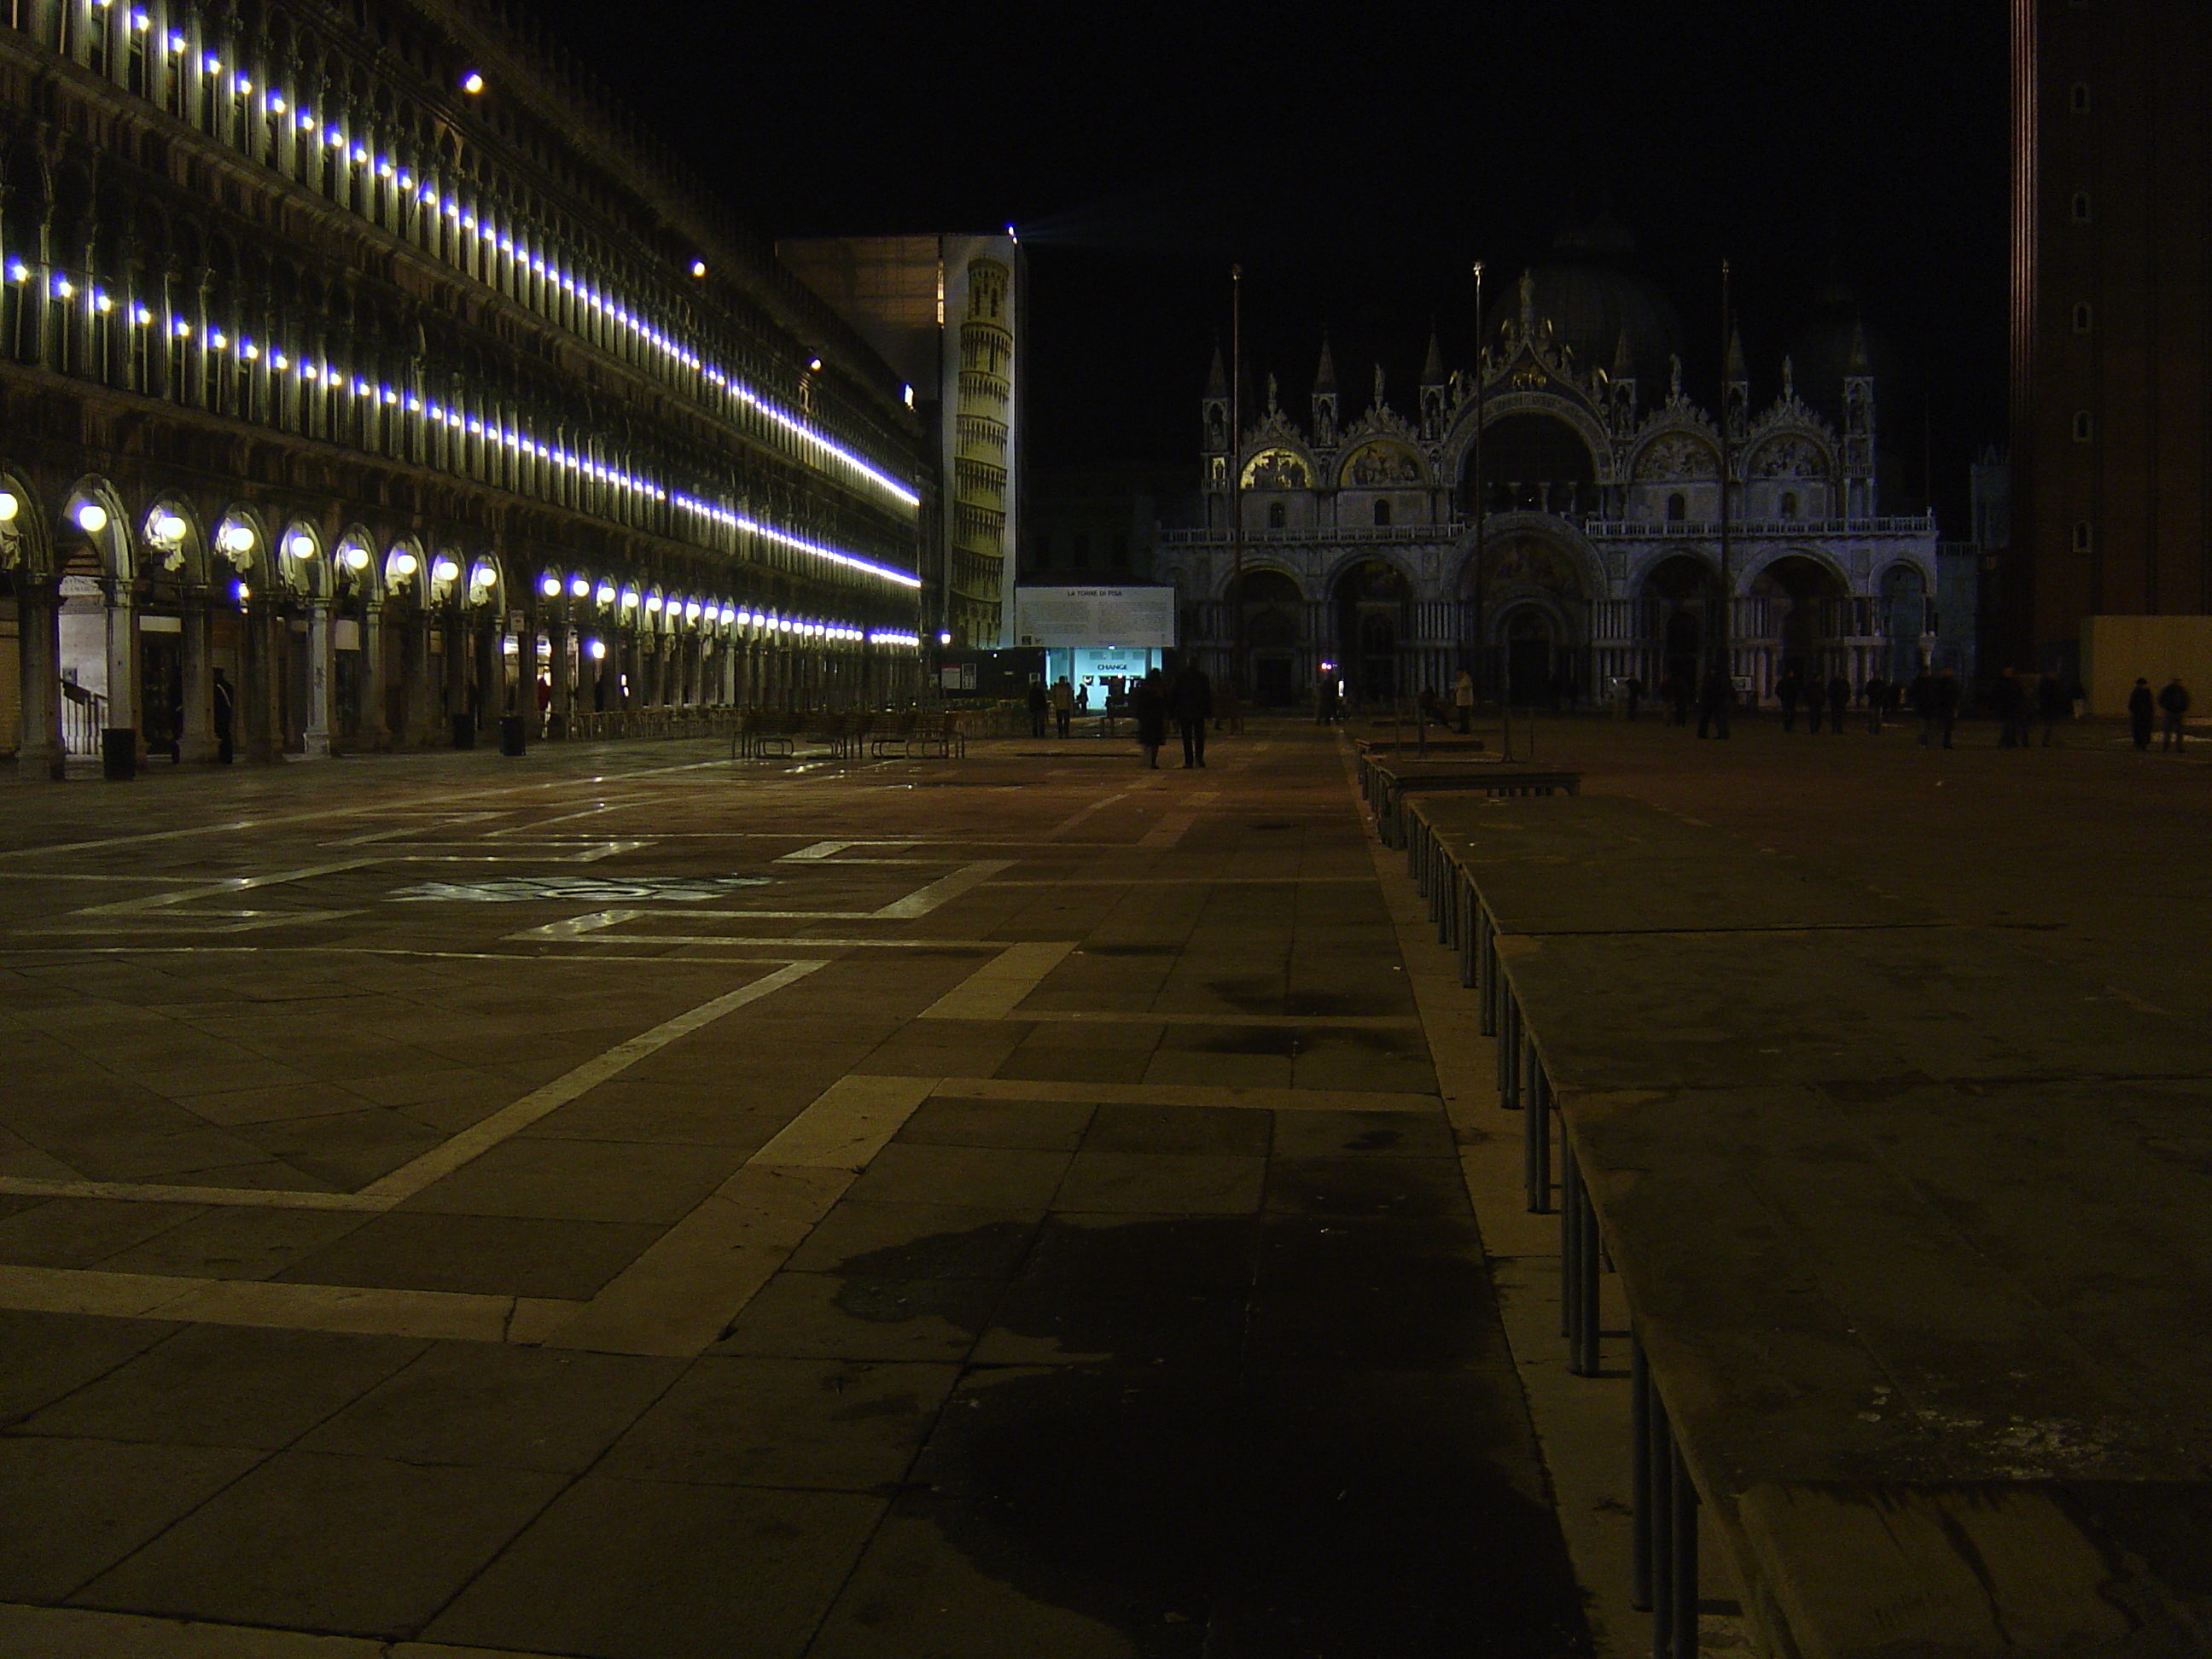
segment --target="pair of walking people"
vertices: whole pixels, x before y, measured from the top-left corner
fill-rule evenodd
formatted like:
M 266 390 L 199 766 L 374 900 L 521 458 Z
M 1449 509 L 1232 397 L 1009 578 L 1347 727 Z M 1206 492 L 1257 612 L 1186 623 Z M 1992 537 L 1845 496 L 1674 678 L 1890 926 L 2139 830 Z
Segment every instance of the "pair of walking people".
M 1158 769 L 1159 750 L 1165 744 L 1167 720 L 1174 719 L 1182 744 L 1184 768 L 1204 768 L 1206 726 L 1215 709 L 1211 678 L 1195 661 L 1191 661 L 1170 681 L 1158 670 L 1150 670 L 1133 689 L 1133 702 L 1138 730 L 1138 741 L 1150 769 Z

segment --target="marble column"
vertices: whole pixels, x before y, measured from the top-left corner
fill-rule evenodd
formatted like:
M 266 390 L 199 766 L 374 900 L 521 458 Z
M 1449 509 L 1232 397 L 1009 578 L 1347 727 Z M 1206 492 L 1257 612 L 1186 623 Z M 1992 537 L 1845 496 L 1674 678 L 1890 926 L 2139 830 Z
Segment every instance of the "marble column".
M 107 669 L 106 731 L 131 733 L 134 753 L 141 747 L 139 638 L 135 585 L 126 580 L 114 580 L 106 584 L 106 652 Z
M 402 685 L 403 721 L 401 738 L 403 747 L 419 748 L 428 744 L 434 716 L 431 683 L 429 645 L 433 623 L 430 616 L 419 609 L 411 612 L 404 623 Z
M 319 595 L 307 599 L 308 629 L 303 638 L 307 656 L 306 678 L 307 702 L 303 726 L 303 750 L 308 758 L 327 757 L 331 753 L 333 703 L 332 646 L 329 599 Z
M 219 747 L 213 728 L 213 670 L 209 604 L 204 595 L 195 592 L 185 596 L 180 636 L 183 678 L 183 702 L 179 759 L 185 763 L 212 763 L 218 757 Z
M 276 689 L 276 629 L 283 624 L 274 605 L 265 600 L 249 600 L 241 609 L 240 622 L 240 675 L 234 714 L 234 744 L 251 763 L 268 763 L 281 756 L 281 738 L 271 739 L 282 705 Z
M 556 617 L 550 622 L 548 634 L 551 659 L 550 668 L 550 696 L 545 734 L 550 740 L 567 738 L 572 699 L 571 654 L 575 635 L 567 619 Z
M 373 601 L 363 604 L 357 653 L 358 747 L 364 751 L 381 750 L 391 747 L 391 734 L 388 727 L 383 655 L 382 606 Z
M 18 570 L 13 580 L 18 610 L 20 700 L 21 717 L 17 774 L 24 781 L 61 781 L 65 774 L 59 686 L 59 602 L 58 581 Z

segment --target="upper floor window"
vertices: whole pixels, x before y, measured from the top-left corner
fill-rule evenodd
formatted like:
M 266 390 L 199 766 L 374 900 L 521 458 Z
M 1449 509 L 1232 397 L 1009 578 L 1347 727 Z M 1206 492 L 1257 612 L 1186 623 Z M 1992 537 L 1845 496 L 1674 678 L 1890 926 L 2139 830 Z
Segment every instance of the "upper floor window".
M 2077 191 L 2071 197 L 2070 211 L 2073 222 L 2078 223 L 2087 223 L 2092 221 L 2092 204 L 2090 194 L 2086 191 Z
M 2075 443 L 2085 444 L 2091 442 L 2094 437 L 2094 417 L 2088 410 L 2075 411 L 2073 419 L 2073 436 Z
M 1267 526 L 1272 529 L 1280 529 L 1285 527 L 1287 520 L 1286 507 L 1282 502 L 1275 502 L 1269 505 L 1267 511 Z
M 1670 523 L 1681 523 L 1686 521 L 1686 499 L 1683 494 L 1677 492 L 1668 495 L 1665 510 L 1667 521 Z
M 2091 552 L 2094 547 L 2093 526 L 2088 520 L 2076 521 L 2074 526 L 2072 540 L 2074 551 L 2078 554 L 2086 554 Z
M 2094 320 L 2093 307 L 2088 302 L 2077 302 L 2073 307 L 2072 313 L 2074 331 L 2078 333 L 2087 333 L 2093 331 Z
M 1391 505 L 1388 500 L 1376 500 L 1372 506 L 1372 521 L 1376 527 L 1387 527 L 1392 523 Z
M 1798 516 L 1799 502 L 1797 495 L 1793 491 L 1784 491 L 1781 496 L 1780 507 L 1780 516 L 1785 520 L 1794 520 Z
M 2069 90 L 2069 110 L 2076 115 L 2085 115 L 2091 112 L 2091 92 L 2087 82 L 2075 82 Z

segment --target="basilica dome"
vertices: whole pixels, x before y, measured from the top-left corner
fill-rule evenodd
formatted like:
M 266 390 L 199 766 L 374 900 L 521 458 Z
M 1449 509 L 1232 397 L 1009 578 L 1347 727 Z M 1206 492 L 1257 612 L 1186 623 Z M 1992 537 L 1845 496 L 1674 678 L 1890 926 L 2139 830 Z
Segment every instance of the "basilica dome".
M 1636 250 L 1633 236 L 1625 227 L 1603 222 L 1563 233 L 1553 242 L 1553 260 L 1533 269 L 1533 310 L 1540 322 L 1549 322 L 1554 337 L 1571 349 L 1577 368 L 1613 370 L 1623 335 L 1626 337 L 1628 372 L 1663 397 L 1671 357 L 1681 350 L 1682 329 L 1678 312 L 1663 291 L 1627 269 Z M 1486 307 L 1485 337 L 1494 344 L 1502 325 L 1518 317 L 1522 302 L 1519 283 L 1505 282 Z

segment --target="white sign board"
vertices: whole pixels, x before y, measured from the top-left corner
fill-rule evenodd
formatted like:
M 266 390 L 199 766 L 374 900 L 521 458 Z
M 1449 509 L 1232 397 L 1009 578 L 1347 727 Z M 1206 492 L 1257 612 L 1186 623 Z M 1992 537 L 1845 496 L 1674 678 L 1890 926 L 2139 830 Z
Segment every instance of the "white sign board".
M 1176 645 L 1176 592 L 1171 586 L 1026 586 L 1017 589 L 1016 635 L 1020 646 L 1085 649 L 1126 647 L 1170 648 Z

